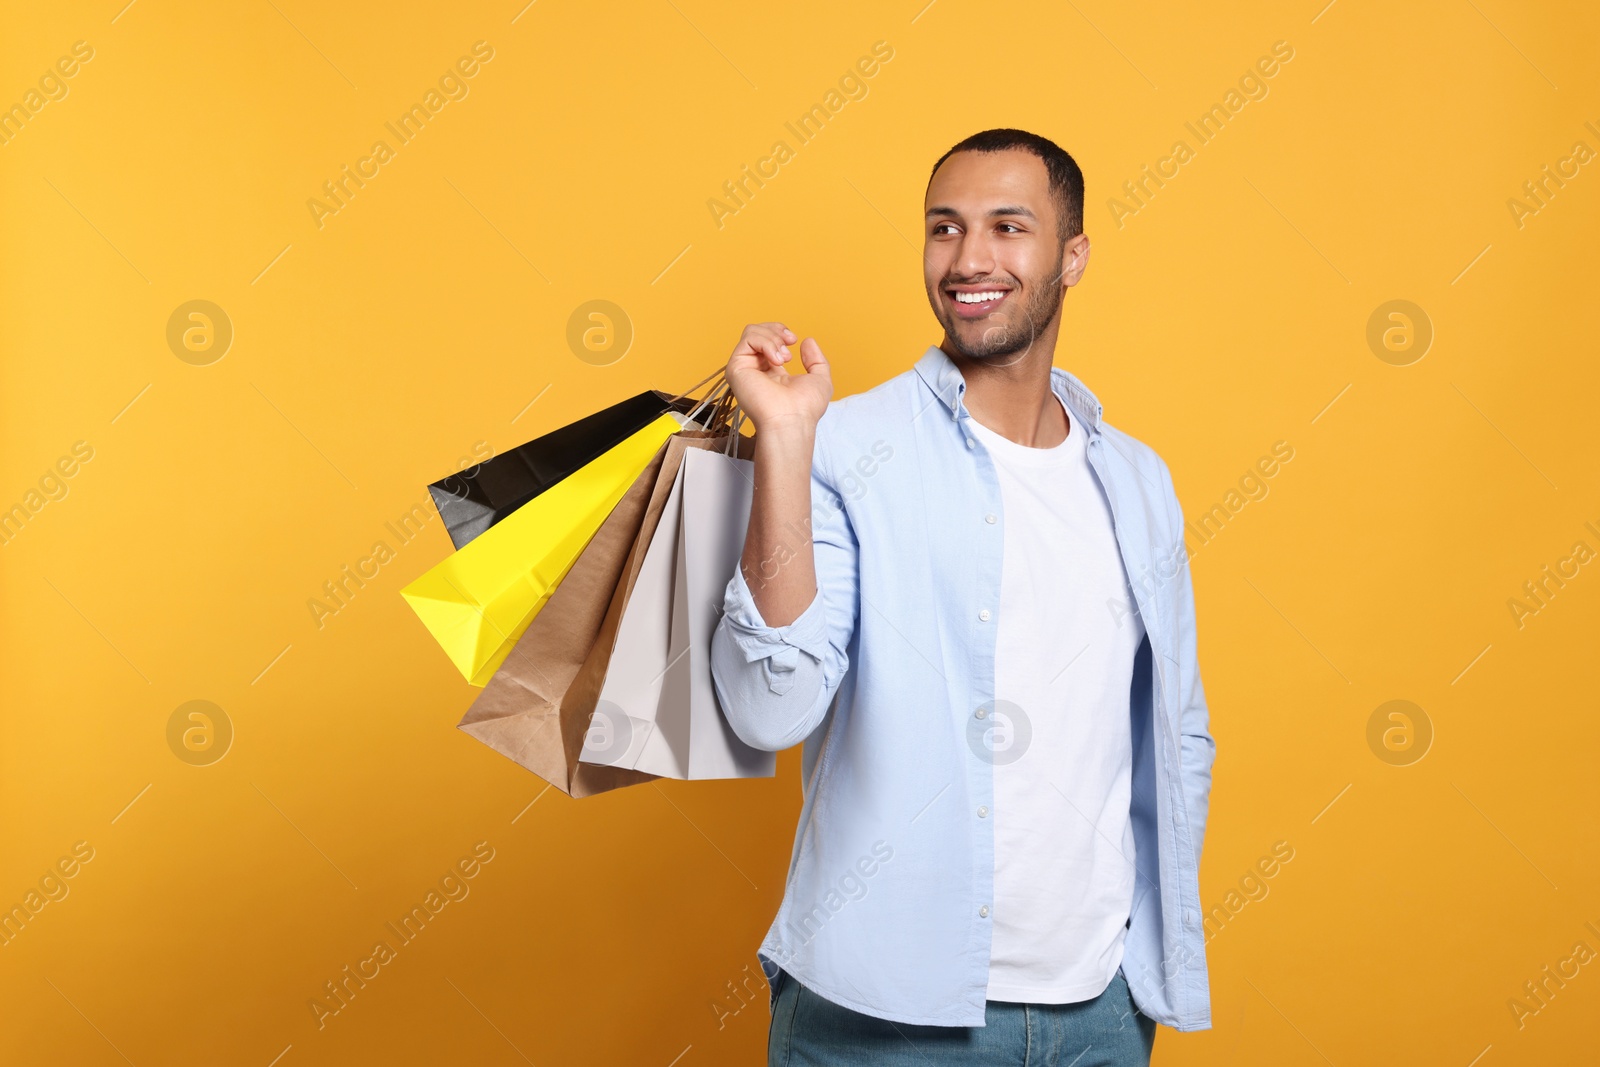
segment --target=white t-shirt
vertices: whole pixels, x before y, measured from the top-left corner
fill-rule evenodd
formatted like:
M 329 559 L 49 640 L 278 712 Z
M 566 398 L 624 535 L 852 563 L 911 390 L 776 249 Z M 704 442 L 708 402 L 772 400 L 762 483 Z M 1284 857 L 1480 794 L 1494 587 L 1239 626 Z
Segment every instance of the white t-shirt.
M 1117 545 L 1109 504 L 1086 458 L 1086 431 L 1069 416 L 1069 434 L 1059 446 L 1038 449 L 1017 444 L 971 419 L 969 423 L 996 465 L 1003 500 L 1004 548 L 997 634 L 995 722 L 993 735 L 995 850 L 989 1000 L 1071 1004 L 1103 993 L 1120 967 L 1135 881 L 1134 842 L 1130 814 L 1132 760 L 1130 694 L 1133 658 L 1145 634 Z

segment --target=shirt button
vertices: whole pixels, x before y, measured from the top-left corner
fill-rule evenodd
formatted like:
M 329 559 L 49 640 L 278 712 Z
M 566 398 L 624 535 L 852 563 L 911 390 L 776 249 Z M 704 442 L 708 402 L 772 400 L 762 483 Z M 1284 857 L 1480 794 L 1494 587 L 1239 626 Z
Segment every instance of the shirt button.
M 987 524 L 995 524 L 997 521 L 997 516 L 993 514 L 989 514 L 984 517 Z
M 970 436 L 965 439 L 968 448 L 975 448 L 975 440 Z
M 987 709 L 984 707 L 979 707 L 975 713 L 975 717 L 980 720 L 986 718 L 987 714 Z
M 984 905 L 980 907 L 979 912 L 980 917 L 987 917 L 990 909 L 988 905 Z
M 981 621 L 987 621 L 991 618 L 991 613 L 989 609 L 982 609 L 979 613 L 979 617 Z
M 985 806 L 979 806 L 977 809 L 977 813 L 980 818 L 986 818 L 988 813 L 988 808 Z

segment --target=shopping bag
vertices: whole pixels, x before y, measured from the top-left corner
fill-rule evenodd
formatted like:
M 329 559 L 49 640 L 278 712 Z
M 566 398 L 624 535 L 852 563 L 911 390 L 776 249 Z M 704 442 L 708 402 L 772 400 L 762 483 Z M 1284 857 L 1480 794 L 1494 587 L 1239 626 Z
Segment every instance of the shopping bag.
M 459 549 L 557 483 L 594 460 L 669 411 L 687 412 L 695 401 L 686 397 L 672 397 L 658 390 L 649 390 L 546 434 L 464 471 L 433 482 L 428 489 L 454 546 Z
M 580 764 L 577 758 L 594 704 L 575 699 L 571 686 L 600 635 L 614 593 L 646 517 L 664 460 L 674 449 L 681 456 L 682 448 L 677 435 L 665 442 L 608 517 L 459 723 L 457 727 L 571 796 L 581 797 L 649 780 L 655 776 L 632 770 Z
M 580 761 L 680 779 L 753 778 L 775 775 L 776 754 L 749 747 L 735 735 L 720 708 L 710 674 L 710 646 L 727 582 L 740 561 L 750 509 L 754 462 L 712 450 L 687 451 L 625 606 Z
M 576 799 L 657 777 L 632 769 L 580 763 L 579 758 L 604 677 L 604 657 L 589 665 L 594 648 L 611 649 L 621 612 L 622 600 L 656 526 L 686 450 L 725 446 L 726 437 L 688 427 L 667 440 L 606 520 L 457 726 Z M 601 730 L 610 719 L 601 715 Z
M 665 441 L 689 420 L 675 410 L 660 417 L 530 501 L 404 588 L 402 594 L 463 676 L 473 685 L 485 686 L 586 545 Z

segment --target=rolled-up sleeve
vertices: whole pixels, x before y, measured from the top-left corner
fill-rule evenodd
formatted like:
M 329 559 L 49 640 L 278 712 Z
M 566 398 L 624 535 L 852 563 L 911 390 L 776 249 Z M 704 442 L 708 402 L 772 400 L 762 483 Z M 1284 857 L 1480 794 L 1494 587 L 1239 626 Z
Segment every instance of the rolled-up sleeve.
M 726 587 L 722 611 L 711 642 L 711 673 L 719 704 L 734 733 L 750 747 L 775 752 L 801 742 L 820 724 L 850 664 L 847 651 L 856 623 L 858 547 L 842 501 L 824 471 L 820 456 L 813 461 L 811 542 L 789 547 L 790 552 L 813 551 L 818 591 L 800 616 L 785 626 L 769 626 L 759 612 L 742 569 L 737 566 Z

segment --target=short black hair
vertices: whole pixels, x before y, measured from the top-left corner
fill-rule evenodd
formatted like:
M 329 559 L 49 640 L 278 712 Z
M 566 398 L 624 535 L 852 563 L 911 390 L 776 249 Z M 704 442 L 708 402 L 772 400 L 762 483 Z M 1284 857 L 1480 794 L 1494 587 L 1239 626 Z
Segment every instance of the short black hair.
M 953 154 L 964 151 L 990 153 L 1013 149 L 1022 149 L 1039 157 L 1046 167 L 1050 192 L 1058 213 L 1058 239 L 1063 243 L 1083 231 L 1084 181 L 1081 169 L 1069 153 L 1047 138 L 1018 129 L 998 128 L 980 132 L 965 139 L 948 150 L 935 164 L 929 176 L 929 185 L 940 166 Z

